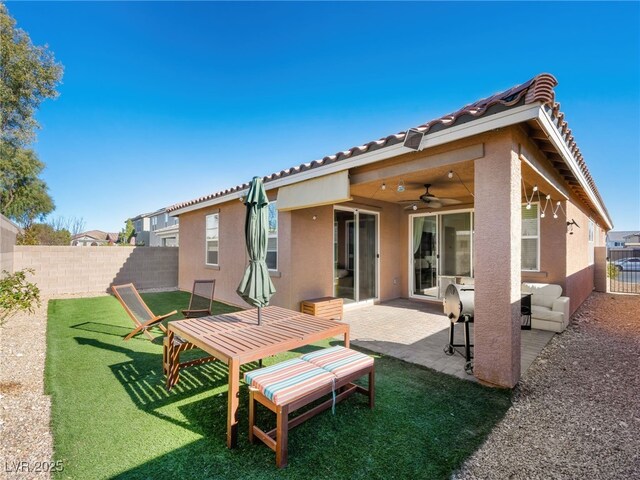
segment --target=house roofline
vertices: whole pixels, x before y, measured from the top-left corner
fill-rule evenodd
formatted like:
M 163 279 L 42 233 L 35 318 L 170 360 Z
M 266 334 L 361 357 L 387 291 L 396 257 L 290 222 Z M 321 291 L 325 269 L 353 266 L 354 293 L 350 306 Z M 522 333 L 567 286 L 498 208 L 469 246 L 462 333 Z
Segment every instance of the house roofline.
M 451 114 L 440 117 L 413 129 L 424 134 L 418 150 L 433 147 L 497 129 L 535 120 L 546 133 L 576 179 L 592 205 L 609 228 L 613 228 L 612 221 L 579 150 L 555 99 L 554 88 L 558 82 L 552 75 L 543 73 L 520 85 L 468 105 Z M 403 145 L 408 130 L 327 157 L 263 177 L 266 189 L 270 190 L 310 179 L 372 163 L 416 151 Z M 175 216 L 242 198 L 250 185 L 246 183 L 216 193 L 170 206 L 166 210 L 171 216 Z M 506 109 L 496 113 L 488 113 L 490 108 L 503 105 Z M 471 116 L 471 120 L 455 125 L 463 116 Z
M 609 229 L 613 229 L 613 224 L 608 212 L 598 192 L 591 184 L 593 180 L 589 181 L 585 172 L 580 166 L 576 157 L 572 152 L 556 126 L 554 121 L 549 114 L 544 108 L 540 108 L 538 118 L 538 122 L 548 136 L 549 139 L 560 154 L 564 161 L 580 184 L 595 208 L 606 223 Z

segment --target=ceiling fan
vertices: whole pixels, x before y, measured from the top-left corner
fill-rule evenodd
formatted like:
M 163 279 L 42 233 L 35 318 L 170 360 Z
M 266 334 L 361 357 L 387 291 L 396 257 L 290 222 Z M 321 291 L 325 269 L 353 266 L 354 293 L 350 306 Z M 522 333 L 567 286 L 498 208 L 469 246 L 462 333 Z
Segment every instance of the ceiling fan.
M 400 203 L 406 203 L 410 204 L 404 208 L 416 210 L 419 208 L 440 208 L 445 206 L 461 204 L 462 202 L 458 200 L 446 198 L 439 198 L 429 192 L 430 184 L 424 184 L 425 191 L 418 199 L 412 200 L 401 200 Z

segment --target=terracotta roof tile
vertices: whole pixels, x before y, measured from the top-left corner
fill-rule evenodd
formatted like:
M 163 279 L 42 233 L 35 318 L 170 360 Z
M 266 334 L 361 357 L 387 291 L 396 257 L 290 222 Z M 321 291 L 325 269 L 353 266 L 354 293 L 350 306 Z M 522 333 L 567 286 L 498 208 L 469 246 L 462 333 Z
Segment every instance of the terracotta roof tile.
M 506 107 L 511 107 L 520 103 L 529 104 L 540 102 L 548 106 L 548 111 L 561 132 L 569 148 L 579 159 L 582 171 L 598 197 L 602 202 L 569 128 L 560 109 L 560 104 L 555 102 L 554 88 L 558 83 L 553 75 L 542 73 L 524 83 L 465 106 L 454 112 L 429 121 L 412 129 L 426 133 L 438 126 L 439 130 L 453 126 L 463 116 L 481 117 L 492 107 L 498 105 Z M 315 168 L 331 164 L 369 152 L 404 142 L 407 131 L 403 131 L 325 157 L 320 160 L 316 160 L 270 174 L 263 177 L 265 183 L 289 176 Z M 168 212 L 200 203 L 243 190 L 249 187 L 248 182 L 231 188 L 167 207 Z

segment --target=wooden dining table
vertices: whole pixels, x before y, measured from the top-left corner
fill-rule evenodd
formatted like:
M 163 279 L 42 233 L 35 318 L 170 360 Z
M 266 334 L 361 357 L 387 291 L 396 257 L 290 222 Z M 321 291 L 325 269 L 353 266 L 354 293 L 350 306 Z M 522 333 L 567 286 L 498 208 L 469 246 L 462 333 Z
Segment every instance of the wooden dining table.
M 237 445 L 240 369 L 241 365 L 294 349 L 322 340 L 343 335 L 345 347 L 349 347 L 349 324 L 309 315 L 275 306 L 262 307 L 260 324 L 258 324 L 257 308 L 231 313 L 169 322 L 167 332 L 168 342 L 167 388 L 171 389 L 179 380 L 179 352 L 173 338 L 177 336 L 193 344 L 228 365 L 227 445 L 231 449 Z

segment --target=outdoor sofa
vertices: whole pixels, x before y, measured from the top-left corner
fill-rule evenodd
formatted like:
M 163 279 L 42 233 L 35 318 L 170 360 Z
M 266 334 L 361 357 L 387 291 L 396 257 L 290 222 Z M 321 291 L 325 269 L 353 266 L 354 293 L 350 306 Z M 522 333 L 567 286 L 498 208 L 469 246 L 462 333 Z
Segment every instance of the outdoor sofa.
M 521 289 L 523 294 L 532 294 L 531 300 L 532 322 L 532 329 L 553 331 L 558 333 L 564 331 L 569 322 L 570 314 L 570 301 L 569 297 L 562 296 L 562 286 L 555 284 L 523 282 Z

